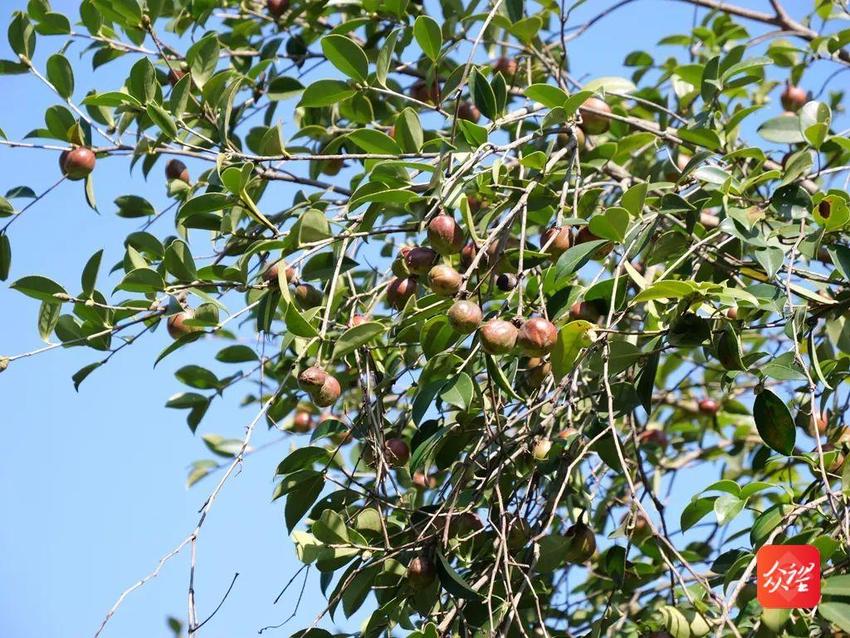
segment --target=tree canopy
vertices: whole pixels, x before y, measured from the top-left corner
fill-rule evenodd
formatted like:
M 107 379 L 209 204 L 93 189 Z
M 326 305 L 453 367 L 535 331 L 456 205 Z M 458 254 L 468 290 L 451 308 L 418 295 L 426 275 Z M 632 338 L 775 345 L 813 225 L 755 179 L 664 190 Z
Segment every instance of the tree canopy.
M 23 139 L 0 138 L 5 153 L 51 152 L 58 158 L 57 184 L 13 187 L 0 202 L 0 279 L 38 304 L 39 350 L 0 355 L 0 371 L 15 375 L 19 359 L 71 347 L 89 349 L 92 362 L 72 376 L 78 390 L 126 347 L 148 349 L 155 365 L 179 350 L 196 360 L 176 370 L 175 393 L 167 400 L 214 457 L 194 461 L 187 483 L 211 489 L 195 528 L 169 556 L 192 550 L 186 633 L 201 634 L 194 592 L 195 544 L 218 495 L 252 453 L 263 428 L 292 449 L 276 466 L 273 495 L 298 558 L 327 596 L 299 637 L 362 636 L 562 637 L 843 636 L 850 632 L 849 432 L 844 425 L 850 369 L 850 196 L 850 138 L 840 128 L 850 56 L 850 11 L 845 0 L 767 1 L 761 10 L 714 0 L 678 0 L 694 8 L 694 20 L 658 43 L 640 41 L 639 29 L 620 76 L 589 77 L 569 55 L 611 15 L 645 3 L 537 0 L 82 0 L 75 16 L 54 11 L 48 0 L 31 0 L 9 20 L 8 41 L 17 58 L 0 61 L 0 74 L 26 74 L 56 98 Z M 52 189 L 76 193 L 94 209 L 126 218 L 127 234 L 80 263 L 80 281 L 15 271 L 15 234 Z M 825 597 L 815 610 L 764 610 L 754 595 L 755 551 L 765 544 L 812 544 L 821 552 Z M 97 202 L 98 163 L 125 162 L 128 192 L 111 203 Z M 247 412 L 245 425 L 214 433 L 204 418 L 213 401 L 238 400 Z M 135 184 L 164 174 L 164 205 L 133 193 Z M 104 86 L 94 68 L 126 66 L 124 83 Z M 814 64 L 832 67 L 822 87 L 810 82 Z M 684 507 L 670 508 L 673 493 L 686 492 Z M 216 344 L 215 361 L 208 361 L 200 343 Z M 122 593 L 99 632 L 136 586 Z M 359 628 L 344 619 L 367 609 Z

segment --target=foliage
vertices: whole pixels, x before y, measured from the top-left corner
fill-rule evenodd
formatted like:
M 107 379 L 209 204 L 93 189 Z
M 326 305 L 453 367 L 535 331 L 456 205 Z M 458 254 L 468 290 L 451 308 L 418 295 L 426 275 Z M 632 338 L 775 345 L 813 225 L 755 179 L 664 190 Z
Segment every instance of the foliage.
M 846 2 L 818 0 L 795 18 L 777 1 L 767 13 L 707 0 L 685 0 L 700 9 L 699 20 L 663 40 L 664 56 L 636 50 L 624 60 L 630 76 L 576 80 L 566 54 L 598 20 L 576 25 L 569 3 L 428 1 L 81 0 L 78 16 L 61 15 L 45 0 L 32 0 L 11 18 L 7 38 L 17 58 L 0 61 L 2 74 L 31 74 L 57 97 L 27 137 L 57 155 L 68 180 L 81 179 L 86 202 L 96 207 L 97 162 L 114 155 L 148 178 L 165 169 L 170 205 L 163 209 L 132 192 L 99 209 L 128 219 L 117 266 L 102 274 L 117 248 L 109 245 L 85 262 L 79 286 L 14 270 L 12 224 L 46 194 L 19 186 L 0 201 L 0 278 L 40 304 L 38 331 L 49 346 L 93 349 L 93 362 L 72 377 L 77 389 L 125 346 L 156 348 L 153 332 L 167 329 L 174 341 L 151 360 L 216 342 L 218 365 L 202 359 L 175 372 L 185 390 L 167 399 L 215 457 L 194 462 L 188 484 L 224 472 L 202 512 L 199 529 L 224 482 L 246 458 L 258 422 L 291 437 L 310 432 L 277 466 L 274 494 L 300 560 L 318 571 L 327 602 L 320 625 L 369 610 L 356 635 L 465 636 L 827 636 L 850 630 L 846 569 L 850 540 L 846 521 L 850 475 L 844 468 L 850 351 L 849 197 L 839 182 L 850 164 L 850 141 L 832 124 L 844 110 L 842 91 L 805 95 L 807 71 L 816 60 L 845 72 L 850 60 Z M 755 550 L 765 543 L 815 543 L 823 558 L 828 598 L 818 611 L 765 615 L 751 592 Z M 204 417 L 212 402 L 247 384 L 242 404 L 256 413 L 246 432 L 209 433 Z M 666 495 L 696 477 L 717 480 L 677 512 L 665 507 Z M 91 86 L 91 68 L 124 63 L 130 71 L 121 86 Z M 13 375 L 23 353 L 0 357 L 0 370 Z M 191 594 L 186 629 L 191 637 L 199 627 Z M 330 636 L 314 626 L 296 636 Z M 285 202 L 272 188 L 287 185 Z

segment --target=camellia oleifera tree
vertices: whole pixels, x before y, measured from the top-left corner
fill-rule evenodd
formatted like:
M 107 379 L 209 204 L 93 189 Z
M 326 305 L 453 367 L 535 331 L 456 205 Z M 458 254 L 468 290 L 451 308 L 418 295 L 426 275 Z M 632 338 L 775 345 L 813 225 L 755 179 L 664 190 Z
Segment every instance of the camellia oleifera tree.
M 639 49 L 626 57 L 622 77 L 591 78 L 570 64 L 570 51 L 612 11 L 640 11 L 641 3 L 526 1 L 82 0 L 78 15 L 62 16 L 44 0 L 32 0 L 9 20 L 8 40 L 17 58 L 0 62 L 3 74 L 27 74 L 56 100 L 26 138 L 1 143 L 55 153 L 65 188 L 94 205 L 100 161 L 125 162 L 132 180 L 110 211 L 127 218 L 128 233 L 105 251 L 120 261 L 109 273 L 101 252 L 82 262 L 80 286 L 14 270 L 15 221 L 40 201 L 47 185 L 15 188 L 0 203 L 0 278 L 41 304 L 38 327 L 48 346 L 90 348 L 93 361 L 72 378 L 77 387 L 126 346 L 151 349 L 151 361 L 217 343 L 216 363 L 200 360 L 176 371 L 184 390 L 169 400 L 220 459 L 195 462 L 188 482 L 213 485 L 196 528 L 172 554 L 194 546 L 209 509 L 264 430 L 297 447 L 277 465 L 274 497 L 304 568 L 318 579 L 327 600 L 299 635 L 321 638 L 361 609 L 369 612 L 353 636 L 833 636 L 850 630 L 850 587 L 845 582 L 850 534 L 843 417 L 850 395 L 841 384 L 850 370 L 850 259 L 847 178 L 850 143 L 838 126 L 850 57 L 847 3 L 839 0 L 767 2 L 761 11 L 714 0 L 686 0 L 696 16 L 655 55 Z M 826 597 L 816 610 L 764 611 L 753 597 L 754 554 L 759 545 L 813 543 L 822 553 Z M 205 430 L 204 416 L 212 401 L 241 390 L 248 426 L 218 435 Z M 120 63 L 130 70 L 122 84 L 79 86 L 96 78 L 80 68 Z M 155 205 L 131 191 L 135 179 L 162 179 L 170 202 Z M 833 66 L 822 88 L 806 81 L 813 63 Z M 191 583 L 186 628 L 191 637 L 201 625 Z M 0 369 L 12 375 L 25 353 L 0 356 Z M 671 490 L 690 490 L 677 509 L 666 508 Z M 591 6 L 598 15 L 578 22 L 572 10 Z M 174 339 L 164 351 L 156 331 Z

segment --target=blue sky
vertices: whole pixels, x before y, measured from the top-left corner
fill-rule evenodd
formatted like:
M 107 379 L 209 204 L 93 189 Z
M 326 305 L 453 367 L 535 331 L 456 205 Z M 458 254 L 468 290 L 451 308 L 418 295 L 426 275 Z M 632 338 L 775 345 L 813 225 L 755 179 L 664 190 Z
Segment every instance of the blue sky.
M 192 356 L 179 353 L 152 370 L 153 357 L 169 342 L 162 330 L 118 354 L 105 369 L 97 370 L 76 393 L 69 377 L 80 367 L 97 359 L 96 353 L 80 349 L 57 351 L 15 362 L 0 378 L 0 424 L 5 450 L 0 467 L 0 548 L 0 635 L 12 638 L 92 635 L 120 592 L 153 568 L 159 558 L 184 538 L 197 522 L 197 512 L 212 486 L 209 480 L 190 490 L 185 489 L 186 468 L 192 460 L 210 457 L 198 436 L 209 431 L 238 438 L 254 412 L 238 409 L 239 390 L 214 403 L 197 437 L 190 433 L 182 413 L 162 407 L 169 396 L 181 389 L 172 373 L 207 348 L 210 361 L 213 347 L 192 348 Z M 198 584 L 199 616 L 204 619 L 218 603 L 236 571 L 241 574 L 226 603 L 202 633 L 210 637 L 254 636 L 258 628 L 284 620 L 294 608 L 295 592 L 273 607 L 272 600 L 299 566 L 283 524 L 281 503 L 270 504 L 273 469 L 286 452 L 287 442 L 252 456 L 224 489 L 200 536 Z M 160 209 L 166 200 L 160 165 L 147 183 L 138 172 L 129 176 L 127 157 L 99 160 L 94 179 L 101 216 L 87 209 L 80 183 L 64 183 L 12 226 L 13 267 L 10 281 L 26 274 L 44 274 L 76 290 L 82 265 L 94 251 L 105 248 L 105 270 L 122 257 L 120 239 L 138 227 L 137 221 L 116 218 L 111 201 L 130 191 L 147 197 Z M 682 3 L 646 0 L 620 11 L 584 35 L 571 50 L 571 65 L 578 78 L 621 74 L 624 55 L 636 47 L 651 50 L 662 34 L 687 32 L 694 10 Z M 112 620 L 104 636 L 127 638 L 169 636 L 165 616 L 185 617 L 189 562 L 187 553 L 168 563 L 158 578 L 130 596 Z M 2 76 L 4 107 L 0 113 L 0 127 L 13 140 L 42 124 L 42 111 L 56 101 L 36 79 L 26 76 Z M 0 290 L 0 354 L 15 354 L 40 347 L 36 326 L 37 303 L 3 286 Z M 52 151 L 0 148 L 0 193 L 22 183 L 41 193 L 58 178 L 57 157 Z M 77 99 L 89 88 L 119 87 L 127 67 L 110 65 L 91 74 L 89 58 L 75 63 L 83 47 L 75 43 L 68 52 L 77 72 Z M 299 616 L 273 635 L 286 636 L 310 622 L 323 605 L 317 577 L 311 577 Z M 62 44 L 54 37 L 39 42 L 37 64 Z M 24 0 L 4 1 L 3 34 L 12 9 L 24 6 Z M 77 2 L 53 1 L 58 10 L 75 14 Z M 279 183 L 277 195 L 289 202 L 294 191 Z M 819 79 L 832 69 L 821 63 L 810 77 Z M 741 0 L 740 4 L 766 9 L 768 2 Z M 261 427 L 255 442 L 263 443 L 272 437 Z M 702 486 L 702 478 L 693 478 L 688 494 Z M 0 57 L 12 57 L 3 37 Z M 233 372 L 221 363 L 211 367 L 218 373 Z M 168 221 L 162 220 L 156 231 L 164 236 Z M 588 16 L 587 6 L 575 15 Z M 604 4 L 591 0 L 594 10 Z

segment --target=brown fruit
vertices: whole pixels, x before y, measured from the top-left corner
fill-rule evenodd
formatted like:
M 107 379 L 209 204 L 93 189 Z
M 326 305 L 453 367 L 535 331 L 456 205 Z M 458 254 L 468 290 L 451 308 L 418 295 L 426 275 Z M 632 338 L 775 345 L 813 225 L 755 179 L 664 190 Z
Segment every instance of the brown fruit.
M 602 134 L 608 131 L 610 127 L 610 119 L 604 115 L 597 114 L 589 111 L 588 108 L 610 114 L 613 110 L 602 100 L 595 97 L 590 97 L 580 109 L 582 120 L 581 127 L 587 134 L 594 135 Z
M 188 169 L 184 163 L 178 159 L 172 159 L 166 164 L 165 173 L 168 180 L 174 180 L 178 179 L 189 184 L 190 180 L 190 177 Z
M 737 320 L 738 316 L 738 312 L 736 307 L 731 307 L 727 309 L 725 314 L 728 319 L 733 320 Z
M 547 439 L 540 439 L 535 442 L 532 450 L 532 454 L 535 460 L 540 461 L 546 460 L 552 447 L 552 442 Z
M 302 308 L 307 309 L 319 306 L 323 301 L 323 293 L 311 285 L 310 284 L 302 283 L 295 287 L 294 294 L 295 300 Z
M 698 408 L 699 412 L 705 415 L 713 416 L 719 411 L 720 407 L 719 403 L 712 399 L 708 398 L 704 398 L 698 402 Z
M 406 278 L 395 278 L 388 284 L 386 292 L 387 300 L 391 307 L 398 309 L 402 309 L 406 304 L 409 298 L 415 294 L 417 286 L 417 282 L 415 277 L 410 277 Z
M 659 429 L 646 429 L 638 435 L 638 440 L 640 444 L 654 447 L 665 448 L 668 444 L 668 439 L 665 433 Z
M 478 213 L 482 205 L 482 201 L 478 197 L 472 196 L 467 196 L 467 202 L 470 210 L 473 215 Z
M 444 264 L 440 264 L 433 267 L 429 272 L 428 277 L 429 285 L 432 291 L 439 296 L 450 297 L 454 296 L 459 291 L 462 284 L 462 277 L 455 269 L 450 266 Z
M 801 109 L 808 101 L 808 96 L 805 90 L 792 84 L 788 83 L 780 96 L 780 100 L 783 107 L 786 111 L 790 111 L 795 113 Z
M 542 356 L 552 351 L 558 339 L 558 331 L 554 324 L 544 318 L 536 317 L 525 321 L 519 330 L 516 341 L 522 351 L 531 356 Z
M 64 151 L 60 157 L 60 162 L 63 174 L 69 179 L 74 181 L 83 179 L 89 175 L 94 169 L 96 161 L 95 153 L 90 149 L 86 147 L 76 147 L 69 151 Z
M 311 395 L 314 402 L 318 407 L 328 407 L 334 404 L 341 395 L 341 387 L 338 381 L 334 376 L 327 374 L 324 382 L 318 390 Z
M 384 441 L 384 454 L 387 464 L 393 467 L 402 467 L 408 462 L 410 455 L 410 450 L 408 444 L 403 440 L 399 438 L 390 438 Z
M 175 340 L 203 329 L 199 327 L 192 327 L 185 324 L 185 321 L 194 318 L 194 313 L 190 311 L 182 311 L 170 316 L 167 320 L 166 324 L 169 335 Z
M 422 80 L 419 80 L 411 86 L 410 93 L 411 97 L 421 102 L 436 104 L 439 102 L 439 88 L 438 84 L 433 82 L 429 84 Z
M 408 566 L 407 573 L 407 579 L 409 584 L 413 589 L 418 590 L 426 589 L 435 582 L 437 576 L 435 566 L 431 560 L 422 556 L 412 558 Z
M 795 417 L 795 424 L 800 428 L 806 431 L 810 436 L 814 436 L 814 429 L 812 426 L 812 412 L 810 404 L 806 403 L 800 408 Z M 815 423 L 817 427 L 817 431 L 819 435 L 825 435 L 827 430 L 830 416 L 829 411 L 824 412 L 818 411 L 815 415 Z
M 350 323 L 350 327 L 355 327 L 360 325 L 369 321 L 368 317 L 363 315 L 357 314 L 352 317 Z
M 476 245 L 470 242 L 463 247 L 460 254 L 460 262 L 461 268 L 465 271 L 469 269 L 473 262 L 477 253 Z M 486 256 L 481 259 L 486 261 Z M 482 265 L 480 261 L 478 265 Z
M 586 144 L 586 137 L 584 131 L 578 126 L 571 130 L 574 132 L 576 141 L 576 147 L 580 150 L 584 149 Z M 564 148 L 569 144 L 573 137 L 573 135 L 569 133 L 561 133 L 557 135 L 557 146 L 560 148 Z
M 552 369 L 551 363 L 543 360 L 537 357 L 528 360 L 527 367 L 524 377 L 526 387 L 531 390 L 537 389 L 541 387 L 551 373 Z
M 577 233 L 575 239 L 575 245 L 577 245 L 592 241 L 600 240 L 601 238 L 595 235 L 589 230 L 587 226 L 583 226 Z M 602 245 L 595 252 L 593 256 L 596 259 L 602 259 L 608 255 L 613 249 L 613 242 L 609 242 Z
M 554 261 L 570 247 L 572 238 L 569 227 L 550 227 L 541 234 L 540 241 L 541 249 L 546 251 Z
M 518 331 L 512 322 L 499 319 L 490 319 L 484 326 L 480 328 L 479 333 L 483 349 L 490 354 L 505 354 L 511 352 L 517 344 Z
M 479 326 L 483 318 L 481 308 L 473 302 L 466 300 L 457 300 L 451 307 L 448 312 L 448 319 L 450 324 L 455 331 L 461 334 L 469 334 L 475 331 Z
M 169 85 L 174 86 L 186 75 L 186 71 L 179 68 L 169 69 L 168 76 Z
M 581 564 L 586 562 L 592 557 L 596 550 L 596 540 L 594 532 L 586 524 L 579 522 L 569 528 L 565 533 L 565 537 L 568 542 L 565 557 L 566 561 L 575 564 Z
M 432 489 L 436 487 L 438 483 L 435 477 L 427 475 L 420 471 L 416 471 L 411 478 L 412 484 L 418 489 Z
M 596 304 L 592 302 L 583 301 L 574 303 L 570 308 L 569 317 L 572 320 L 584 320 L 592 323 L 596 323 L 602 315 L 602 314 Z
M 437 262 L 438 258 L 437 252 L 431 248 L 423 247 L 413 247 L 405 255 L 405 263 L 410 273 L 421 276 L 426 275 Z
M 391 269 L 393 273 L 396 277 L 404 278 L 410 276 L 411 273 L 406 263 L 406 255 L 410 252 L 411 248 L 410 246 L 402 246 L 399 251 L 392 264 Z
M 557 434 L 557 437 L 562 440 L 566 440 L 575 435 L 579 433 L 577 429 L 568 426 L 562 430 Z
M 494 72 L 500 72 L 508 81 L 517 73 L 519 66 L 515 59 L 502 56 L 494 62 L 493 67 Z
M 304 433 L 309 432 L 312 427 L 312 414 L 305 410 L 297 410 L 293 418 L 292 430 L 299 433 Z
M 298 384 L 301 389 L 311 395 L 321 389 L 329 375 L 323 368 L 316 366 L 312 366 L 302 371 L 298 378 Z
M 463 242 L 464 239 L 462 230 L 453 217 L 443 214 L 439 214 L 430 221 L 428 227 L 427 232 L 429 241 L 434 249 L 440 254 L 446 256 L 460 253 L 464 245 Z
M 269 14 L 276 18 L 281 17 L 287 10 L 289 6 L 289 0 L 267 0 L 267 9 Z
M 460 119 L 469 121 L 476 123 L 480 120 L 481 114 L 479 109 L 472 103 L 465 101 L 459 104 L 457 112 L 457 117 Z
M 517 277 L 512 273 L 503 273 L 497 276 L 496 284 L 500 291 L 508 292 L 516 288 L 518 281 Z
M 293 268 L 286 266 L 283 261 L 277 261 L 270 265 L 263 273 L 262 278 L 271 286 L 277 286 L 279 283 L 279 274 L 280 266 L 284 264 L 285 270 L 285 275 L 287 283 L 292 283 L 295 278 L 295 272 Z

